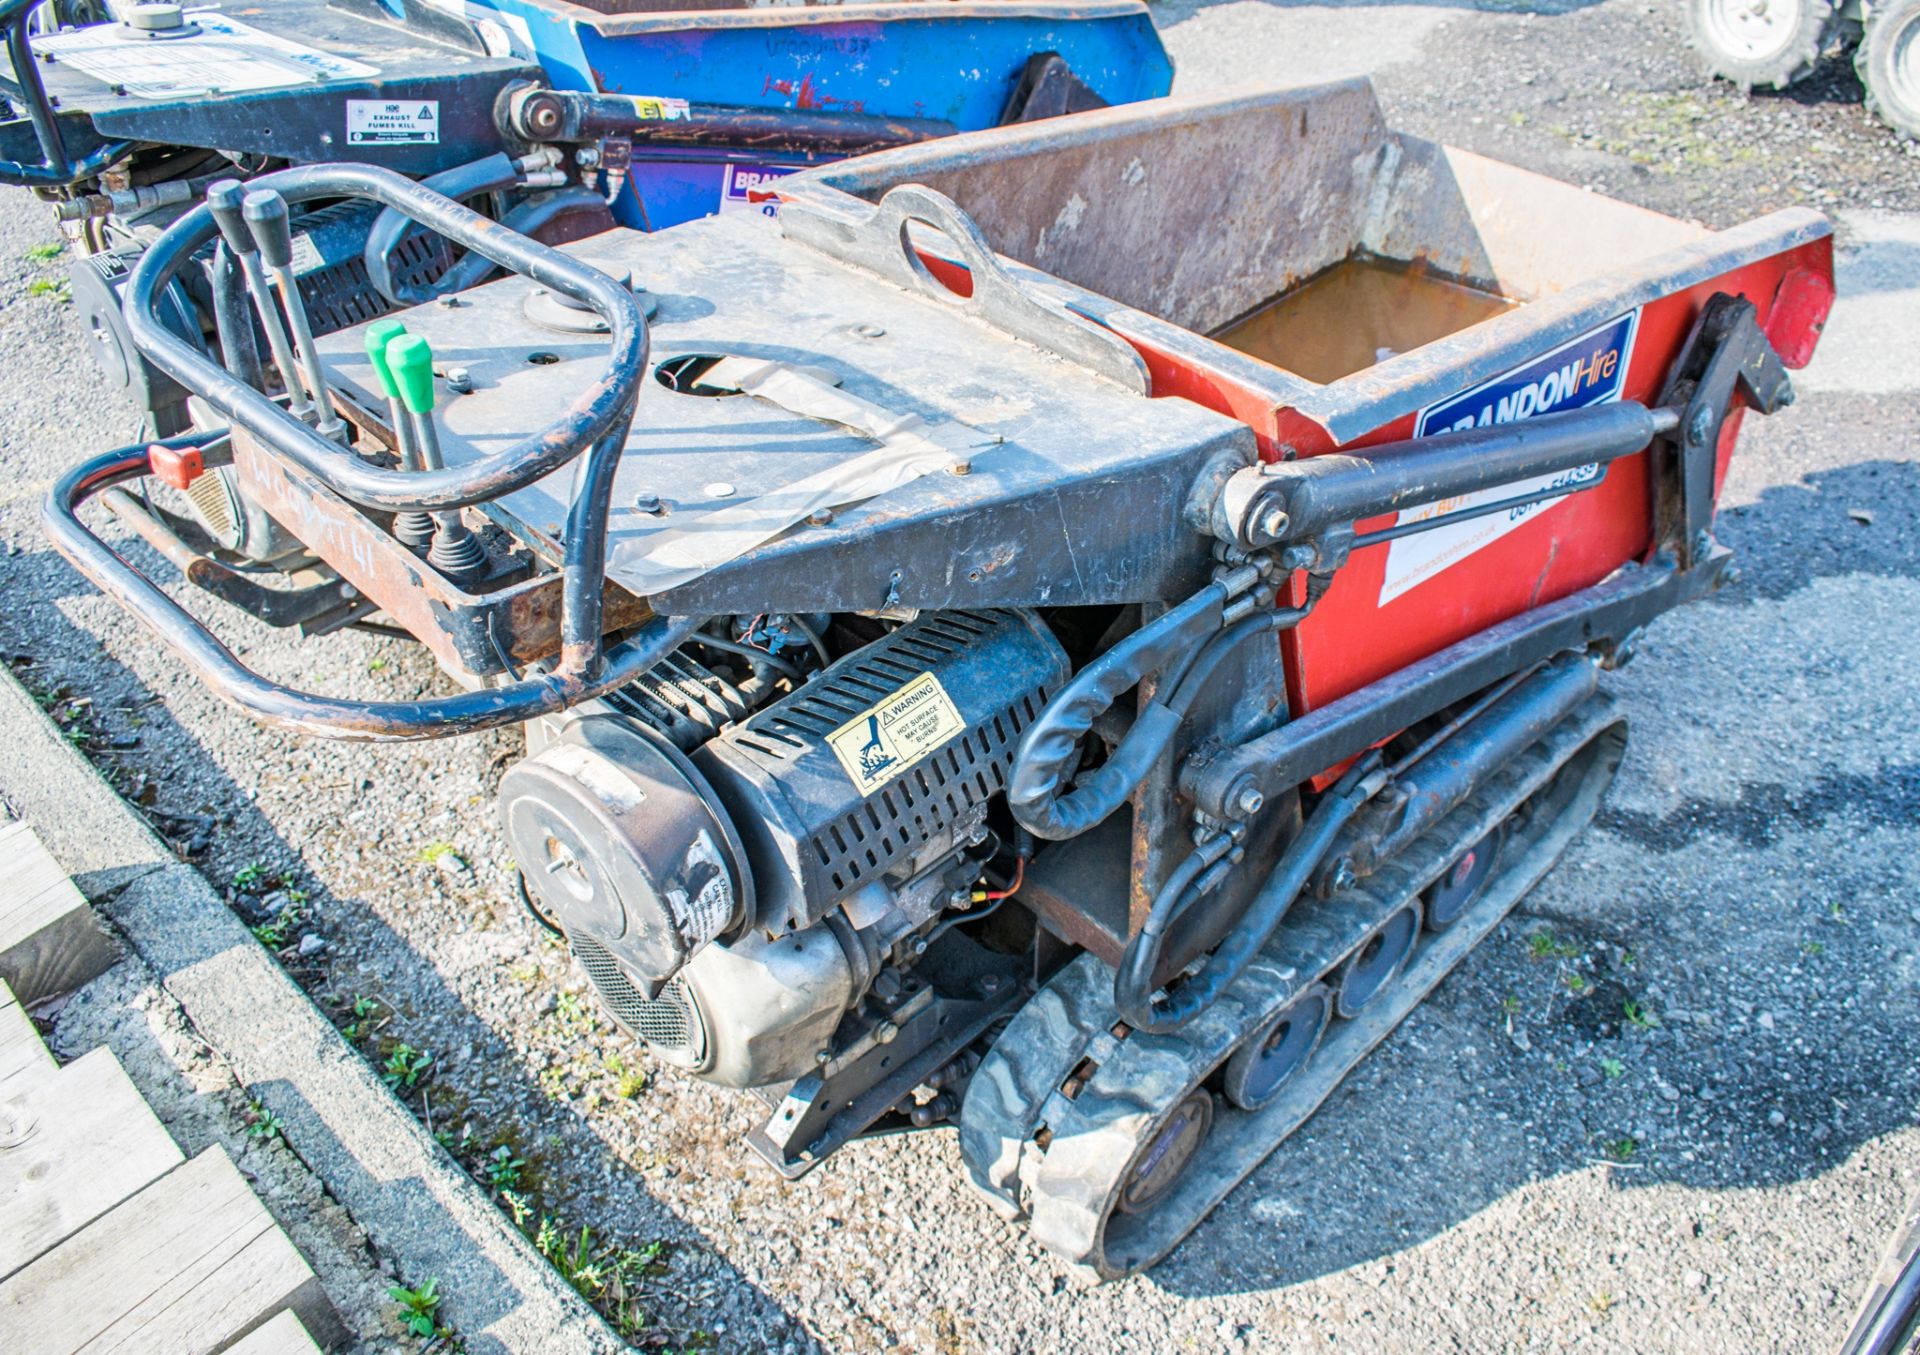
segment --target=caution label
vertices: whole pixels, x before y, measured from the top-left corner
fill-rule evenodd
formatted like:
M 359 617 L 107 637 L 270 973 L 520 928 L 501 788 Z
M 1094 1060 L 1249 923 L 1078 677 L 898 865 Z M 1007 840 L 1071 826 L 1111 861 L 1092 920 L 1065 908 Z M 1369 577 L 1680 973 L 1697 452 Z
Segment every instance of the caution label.
M 350 145 L 361 146 L 439 144 L 439 102 L 435 100 L 385 101 L 381 100 L 347 100 L 347 138 Z
M 829 734 L 828 743 L 855 786 L 863 793 L 873 792 L 929 755 L 964 730 L 966 723 L 934 675 L 926 672 Z

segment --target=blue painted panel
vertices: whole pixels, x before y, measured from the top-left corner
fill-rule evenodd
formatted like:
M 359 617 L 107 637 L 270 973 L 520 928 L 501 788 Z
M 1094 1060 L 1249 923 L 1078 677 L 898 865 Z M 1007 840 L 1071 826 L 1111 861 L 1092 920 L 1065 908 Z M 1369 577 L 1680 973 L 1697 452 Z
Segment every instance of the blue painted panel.
M 757 107 L 793 108 L 947 120 L 966 131 L 996 126 L 1029 56 L 1058 51 L 1077 75 L 1111 104 L 1164 96 L 1170 88 L 1173 69 L 1148 15 L 1134 14 L 1067 20 L 1032 16 L 942 17 L 913 5 L 889 20 L 669 31 L 612 37 L 570 19 L 557 19 L 536 0 L 487 0 L 469 5 L 470 13 L 491 7 L 515 36 L 528 41 L 555 86 Z M 653 161 L 635 166 L 632 185 L 615 208 L 623 224 L 658 229 L 720 210 L 727 172 L 721 164 Z M 746 154 L 752 164 L 768 164 L 764 156 Z

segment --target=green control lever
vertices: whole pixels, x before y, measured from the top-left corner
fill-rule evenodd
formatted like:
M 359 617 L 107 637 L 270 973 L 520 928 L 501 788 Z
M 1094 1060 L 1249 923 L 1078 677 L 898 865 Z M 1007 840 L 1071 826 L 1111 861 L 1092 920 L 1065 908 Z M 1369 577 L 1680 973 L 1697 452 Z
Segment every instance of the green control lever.
M 386 374 L 408 410 L 423 469 L 435 472 L 444 466 L 432 413 L 435 401 L 433 361 L 430 345 L 420 336 L 401 333 L 389 339 L 384 350 Z M 436 527 L 426 559 L 455 582 L 468 582 L 484 574 L 488 559 L 478 539 L 469 532 L 457 509 L 433 514 Z
M 423 468 L 418 443 L 410 416 L 402 401 L 400 389 L 388 360 L 387 350 L 389 343 L 407 334 L 402 321 L 389 317 L 370 323 L 364 333 L 365 350 L 379 386 L 387 401 L 391 425 L 402 470 L 416 473 Z M 430 549 L 436 525 L 431 514 L 416 509 L 396 513 L 392 533 L 403 544 L 420 554 Z

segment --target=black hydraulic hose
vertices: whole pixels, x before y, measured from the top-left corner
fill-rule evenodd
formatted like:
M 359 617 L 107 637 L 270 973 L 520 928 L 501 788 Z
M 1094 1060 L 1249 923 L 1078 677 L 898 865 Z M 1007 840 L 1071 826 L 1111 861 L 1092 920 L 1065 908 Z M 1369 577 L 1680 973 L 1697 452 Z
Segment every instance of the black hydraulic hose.
M 1140 932 L 1131 939 L 1115 978 L 1115 1009 L 1133 1028 L 1153 1035 L 1173 1032 L 1209 1007 L 1241 974 L 1270 939 L 1346 823 L 1385 782 L 1377 773 L 1380 759 L 1377 751 L 1367 754 L 1323 796 L 1300 831 L 1287 846 L 1273 872 L 1243 914 L 1196 973 L 1158 1001 L 1153 998 L 1153 972 L 1158 966 L 1167 928 L 1186 906 L 1181 897 L 1200 878 L 1201 870 L 1193 870 L 1177 889 L 1163 888 Z M 1198 852 L 1182 865 L 1183 870 L 1198 857 Z
M 363 261 L 375 290 L 395 305 L 418 305 L 430 300 L 442 287 L 402 289 L 393 278 L 391 268 L 392 253 L 416 223 L 400 211 L 386 206 L 377 216 L 369 230 L 363 252 Z M 497 153 L 445 170 L 421 180 L 421 185 L 456 201 L 513 187 L 518 182 L 519 174 L 512 160 L 503 153 Z
M 592 210 L 603 213 L 608 209 L 605 200 L 590 190 L 574 186 L 560 189 L 536 199 L 521 203 L 501 217 L 501 224 L 524 235 L 533 236 L 555 219 L 575 212 Z M 494 262 L 476 253 L 469 252 L 460 259 L 438 280 L 422 293 L 421 299 L 465 290 L 487 280 L 499 268 Z
M 1249 567 L 1241 574 L 1212 582 L 1185 601 L 1131 634 L 1086 666 L 1061 688 L 1024 736 L 1017 751 L 1007 791 L 1009 807 L 1017 823 L 1039 838 L 1064 841 L 1098 825 L 1125 801 L 1166 748 L 1181 721 L 1181 713 L 1158 699 L 1144 704 L 1126 736 L 1102 766 L 1080 780 L 1071 792 L 1062 793 L 1082 738 L 1121 695 L 1155 671 L 1200 647 L 1221 629 L 1228 600 L 1251 584 L 1258 574 Z

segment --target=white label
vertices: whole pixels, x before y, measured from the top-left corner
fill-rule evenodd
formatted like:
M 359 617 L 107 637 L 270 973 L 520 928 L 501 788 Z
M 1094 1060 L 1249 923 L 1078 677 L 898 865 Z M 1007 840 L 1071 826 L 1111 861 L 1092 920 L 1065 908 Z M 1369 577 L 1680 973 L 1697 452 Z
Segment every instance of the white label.
M 1490 426 L 1619 400 L 1629 366 L 1639 311 L 1634 310 L 1508 372 L 1421 410 L 1414 437 Z M 1563 494 L 1391 540 L 1388 547 L 1379 605 L 1383 606 L 1507 534 L 1561 501 Z M 1551 489 L 1578 490 L 1600 481 L 1602 468 L 1593 463 L 1549 476 L 1498 486 L 1400 512 L 1396 526 L 1426 521 Z
M 128 96 L 160 100 L 271 89 L 336 79 L 369 79 L 380 73 L 374 66 L 333 56 L 265 32 L 212 11 L 196 9 L 185 16 L 200 32 L 186 37 L 149 39 L 125 36 L 129 31 L 119 24 L 103 24 L 34 38 L 35 51 L 56 56 L 59 61 L 109 86 L 126 89 Z
M 778 216 L 778 201 L 773 195 L 773 185 L 780 179 L 796 171 L 796 166 L 727 164 L 718 211 L 722 215 L 749 212 L 772 216 Z
M 435 100 L 386 101 L 382 100 L 346 100 L 347 140 L 350 145 L 363 146 L 439 144 L 439 102 Z

